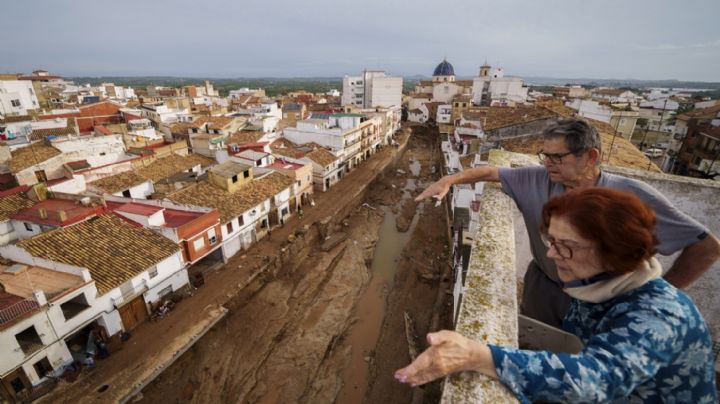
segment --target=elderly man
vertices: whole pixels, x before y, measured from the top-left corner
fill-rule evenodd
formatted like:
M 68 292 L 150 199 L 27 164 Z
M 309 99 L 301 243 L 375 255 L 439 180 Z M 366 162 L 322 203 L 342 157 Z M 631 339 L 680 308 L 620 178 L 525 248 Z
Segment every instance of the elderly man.
M 503 191 L 515 201 L 524 218 L 528 231 L 533 259 L 526 271 L 521 309 L 522 313 L 556 327 L 560 326 L 571 300 L 562 290 L 555 265 L 546 255 L 547 249 L 540 237 L 540 216 L 543 205 L 553 196 L 571 189 L 596 186 L 607 187 L 633 192 L 657 212 L 657 236 L 660 242 L 658 252 L 666 256 L 683 250 L 665 275 L 665 279 L 678 288 L 685 288 L 702 275 L 720 256 L 720 242 L 708 229 L 676 208 L 659 192 L 644 182 L 604 172 L 600 170 L 601 142 L 599 133 L 583 119 L 561 119 L 543 131 L 543 150 L 538 154 L 544 166 L 513 168 L 502 168 L 487 166 L 474 168 L 441 178 L 417 197 L 416 202 L 430 197 L 443 198 L 453 184 L 463 184 L 484 181 L 500 182 Z

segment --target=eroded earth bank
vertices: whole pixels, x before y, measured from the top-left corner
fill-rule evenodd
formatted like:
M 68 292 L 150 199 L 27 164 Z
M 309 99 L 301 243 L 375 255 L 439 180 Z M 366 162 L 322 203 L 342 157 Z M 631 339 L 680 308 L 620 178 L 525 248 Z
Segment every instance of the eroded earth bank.
M 143 391 L 135 400 L 148 403 L 169 402 L 324 403 L 439 402 L 439 385 L 413 390 L 396 382 L 392 377 L 394 370 L 408 363 L 409 353 L 405 313 L 411 318 L 419 349 L 424 348 L 424 334 L 429 330 L 450 326 L 447 232 L 445 206 L 435 207 L 433 203 L 416 204 L 413 199 L 424 187 L 438 177 L 439 151 L 436 131 L 422 127 L 414 127 L 405 151 L 386 167 L 379 167 L 362 198 L 347 201 L 340 217 L 328 218 L 301 226 L 290 246 L 285 240 L 267 240 L 262 243 L 277 243 L 281 253 L 291 249 L 291 258 L 277 270 L 257 277 L 224 304 L 229 314 Z M 233 260 L 219 271 L 233 271 L 233 265 L 243 265 L 241 260 Z M 252 248 L 246 255 L 260 254 Z

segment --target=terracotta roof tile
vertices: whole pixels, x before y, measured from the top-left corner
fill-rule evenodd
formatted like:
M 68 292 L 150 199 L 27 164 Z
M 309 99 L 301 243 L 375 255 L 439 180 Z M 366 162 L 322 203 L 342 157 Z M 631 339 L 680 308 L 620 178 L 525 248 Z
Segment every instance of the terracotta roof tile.
M 89 183 L 88 185 L 91 185 L 111 194 L 129 189 L 129 188 L 140 184 L 148 180 L 137 173 L 133 171 L 128 171 L 122 173 L 103 178 Z
M 174 242 L 151 230 L 132 225 L 112 214 L 105 214 L 72 226 L 44 233 L 30 239 L 19 242 L 17 246 L 24 249 L 34 256 L 71 265 L 87 268 L 96 284 L 99 294 L 102 295 L 124 283 L 177 252 L 179 248 Z
M 156 182 L 172 176 L 179 173 L 190 169 L 201 163 L 198 159 L 185 157 L 174 153 L 168 156 L 157 159 L 148 165 L 134 171 L 141 177 Z
M 192 128 L 193 127 L 191 123 L 177 123 L 172 125 L 171 125 L 170 129 L 172 134 L 175 135 L 187 135 L 188 133 L 188 129 Z
M 23 193 L 19 193 L 0 198 L 0 221 L 8 220 L 11 215 L 22 210 L 33 206 L 34 202 L 26 197 Z
M 10 169 L 13 173 L 17 173 L 23 170 L 45 161 L 53 157 L 60 155 L 61 151 L 52 146 L 47 145 L 40 142 L 16 150 L 11 152 L 11 160 L 9 164 Z
M 191 153 L 184 157 L 194 163 L 199 164 L 200 164 L 202 168 L 208 167 L 218 163 L 213 159 L 199 154 Z
M 278 155 L 295 158 L 301 158 L 305 156 L 305 152 L 298 149 L 298 145 L 284 138 L 280 138 L 273 142 L 270 146 L 273 153 Z
M 196 154 L 190 154 L 183 156 L 173 153 L 168 156 L 157 159 L 146 166 L 137 169 L 133 171 L 129 171 L 110 176 L 88 183 L 109 193 L 119 192 L 149 180 L 153 182 L 157 182 L 192 168 L 199 164 L 204 168 L 216 164 L 215 160 L 207 157 Z
M 189 125 L 190 128 L 198 129 L 207 123 L 209 129 L 221 129 L 233 122 L 235 118 L 233 117 L 200 117 L 190 124 Z
M 322 166 L 326 166 L 339 159 L 338 157 L 322 146 L 313 142 L 307 143 L 300 146 L 284 138 L 280 138 L 271 144 L 271 149 L 273 153 L 278 155 L 295 158 L 301 158 L 305 157 Z
M 37 140 L 42 140 L 46 139 L 50 136 L 63 136 L 71 134 L 78 134 L 75 118 L 67 118 L 67 126 L 59 128 L 39 129 L 33 130 L 30 136 L 30 140 L 34 141 Z
M 487 131 L 534 121 L 557 117 L 556 113 L 545 108 L 541 108 L 533 106 L 518 106 L 516 107 L 491 107 L 486 111 L 486 115 L 483 119 L 483 129 Z
M 200 117 L 196 119 L 193 122 L 188 124 L 188 128 L 198 129 L 204 125 L 209 121 L 209 117 Z
M 294 184 L 294 180 L 280 173 L 273 172 L 263 177 L 254 180 L 232 193 L 211 184 L 207 181 L 203 181 L 174 193 L 167 198 L 178 203 L 214 208 L 219 209 L 221 223 L 226 223 L 269 198 Z
M 339 158 L 326 149 L 322 147 L 318 147 L 304 156 L 322 166 L 328 166 Z
M 714 118 L 720 110 L 720 104 L 706 108 L 698 109 L 686 112 L 677 116 L 676 119 L 687 120 L 693 118 L 705 118 L 707 119 Z
M 209 126 L 208 124 L 209 129 L 218 129 L 218 130 L 222 129 L 233 122 L 235 118 L 231 117 L 211 117 L 209 121 Z
M 226 144 L 232 144 L 234 143 L 239 145 L 249 143 L 254 143 L 260 140 L 264 135 L 264 131 L 237 131 L 229 136 L 227 140 L 226 139 Z

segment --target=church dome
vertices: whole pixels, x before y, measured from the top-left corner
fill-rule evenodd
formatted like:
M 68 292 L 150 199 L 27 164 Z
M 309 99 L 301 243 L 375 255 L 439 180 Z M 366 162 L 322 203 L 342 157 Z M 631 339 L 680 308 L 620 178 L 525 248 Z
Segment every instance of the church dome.
M 453 76 L 455 75 L 453 66 L 448 62 L 444 59 L 435 69 L 433 75 L 434 76 Z

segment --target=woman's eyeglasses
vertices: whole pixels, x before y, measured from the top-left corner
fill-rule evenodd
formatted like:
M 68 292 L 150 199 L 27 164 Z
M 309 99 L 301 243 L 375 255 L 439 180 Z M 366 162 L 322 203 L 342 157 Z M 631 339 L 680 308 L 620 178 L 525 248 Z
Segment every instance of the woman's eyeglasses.
M 549 248 L 554 248 L 558 255 L 564 259 L 568 260 L 573 258 L 574 250 L 583 249 L 593 248 L 593 246 L 571 246 L 567 244 L 563 241 L 556 240 L 547 234 L 541 234 L 541 239 L 544 244 Z

